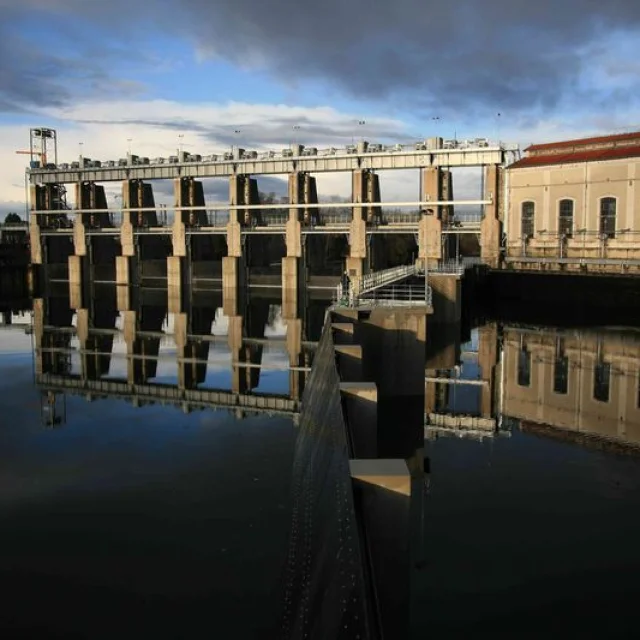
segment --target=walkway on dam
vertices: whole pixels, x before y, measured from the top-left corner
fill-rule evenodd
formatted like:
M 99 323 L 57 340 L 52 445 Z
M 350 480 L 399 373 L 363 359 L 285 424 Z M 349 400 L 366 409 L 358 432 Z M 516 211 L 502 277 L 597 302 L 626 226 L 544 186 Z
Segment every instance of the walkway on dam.
M 402 306 L 422 306 L 431 307 L 431 289 L 428 284 L 424 268 L 417 263 L 371 272 L 359 277 L 345 278 L 337 287 L 334 302 L 337 306 L 344 306 L 348 307 L 393 305 Z M 416 285 L 415 278 L 420 279 Z

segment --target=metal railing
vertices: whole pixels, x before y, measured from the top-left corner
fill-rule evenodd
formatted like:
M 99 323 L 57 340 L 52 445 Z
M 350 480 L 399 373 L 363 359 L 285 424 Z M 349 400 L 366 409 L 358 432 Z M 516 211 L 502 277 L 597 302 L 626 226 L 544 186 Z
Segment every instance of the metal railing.
M 420 221 L 422 214 L 420 211 L 408 212 L 391 211 L 385 212 L 383 209 L 381 216 L 381 220 L 383 224 L 415 224 Z
M 436 265 L 431 265 L 427 268 L 429 273 L 460 275 L 464 274 L 465 270 L 485 263 L 481 257 L 463 257 L 458 260 L 447 260 L 441 261 Z
M 349 225 L 352 221 L 352 211 L 344 212 L 319 209 L 318 214 L 318 220 L 321 225 Z
M 429 273 L 445 274 L 458 275 L 462 275 L 466 268 L 463 262 L 453 260 L 440 261 L 437 265 L 431 265 L 427 268 Z
M 352 291 L 345 293 L 341 286 L 337 287 L 333 300 L 333 305 L 338 306 L 354 308 L 362 306 L 424 306 L 431 307 L 433 299 L 432 288 L 427 285 L 389 285 L 359 297 L 354 295 Z
M 350 287 L 356 296 L 359 296 L 386 285 L 391 284 L 405 278 L 423 273 L 422 267 L 416 263 L 408 265 L 403 265 L 383 270 L 372 272 L 359 277 L 353 278 Z
M 362 304 L 392 305 L 397 304 L 431 304 L 431 289 L 426 283 L 417 285 L 413 284 L 396 284 L 410 277 L 425 274 L 421 264 L 409 264 L 374 272 L 353 278 L 347 283 L 341 283 L 336 288 L 333 301 L 336 306 L 358 306 Z

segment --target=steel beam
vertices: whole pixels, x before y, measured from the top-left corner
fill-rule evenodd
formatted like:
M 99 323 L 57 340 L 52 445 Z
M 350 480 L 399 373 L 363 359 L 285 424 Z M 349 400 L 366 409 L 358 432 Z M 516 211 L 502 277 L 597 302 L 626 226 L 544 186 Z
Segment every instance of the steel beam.
M 82 181 L 111 182 L 138 179 L 142 180 L 169 179 L 184 177 L 198 178 L 213 177 L 227 177 L 235 175 L 260 175 L 289 174 L 297 172 L 317 173 L 361 170 L 408 169 L 440 166 L 445 167 L 479 166 L 504 163 L 507 150 L 499 147 L 492 148 L 412 150 L 318 156 L 304 156 L 288 158 L 229 160 L 210 162 L 189 162 L 153 165 L 139 165 L 116 167 L 88 167 L 77 169 L 29 169 L 27 173 L 31 184 L 38 185 L 53 183 L 74 183 Z

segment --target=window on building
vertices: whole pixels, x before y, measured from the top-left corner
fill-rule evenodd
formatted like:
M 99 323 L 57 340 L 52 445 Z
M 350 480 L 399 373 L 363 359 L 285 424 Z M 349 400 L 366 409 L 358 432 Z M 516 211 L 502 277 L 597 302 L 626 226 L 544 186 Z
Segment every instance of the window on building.
M 554 393 L 561 394 L 568 394 L 568 380 L 569 364 L 568 357 L 563 354 L 557 354 L 554 363 L 554 388 L 553 386 Z
M 559 202 L 559 234 L 571 239 L 573 233 L 574 200 L 569 199 L 564 199 Z
M 615 238 L 616 230 L 616 198 L 610 197 L 605 197 L 600 200 L 600 234 L 608 238 Z
M 534 202 L 523 202 L 521 210 L 521 232 L 522 238 L 532 237 L 534 234 L 534 226 L 535 204 Z
M 608 363 L 601 362 L 596 364 L 594 375 L 594 384 L 593 395 L 594 399 L 603 402 L 608 402 L 610 395 L 611 365 Z
M 531 353 L 525 348 L 521 348 L 518 359 L 518 386 L 530 386 L 531 378 Z

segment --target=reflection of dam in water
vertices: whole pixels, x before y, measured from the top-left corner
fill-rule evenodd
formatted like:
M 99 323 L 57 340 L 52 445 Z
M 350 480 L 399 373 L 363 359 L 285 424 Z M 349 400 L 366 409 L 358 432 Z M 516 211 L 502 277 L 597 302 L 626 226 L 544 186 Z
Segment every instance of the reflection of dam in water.
M 132 302 L 130 310 L 118 312 L 116 287 L 101 286 L 86 308 L 73 308 L 67 289 L 52 289 L 47 296 L 33 300 L 33 326 L 36 381 L 42 388 L 55 393 L 71 392 L 92 399 L 109 396 L 129 398 L 134 404 L 172 403 L 187 411 L 198 408 L 228 408 L 238 411 L 298 413 L 300 399 L 311 365 L 324 315 L 324 304 L 309 304 L 302 319 L 282 320 L 280 300 L 263 295 L 254 297 L 238 314 L 224 315 L 221 294 L 214 292 L 191 298 L 181 313 L 169 313 L 166 291 L 154 289 L 130 291 Z M 284 378 L 286 392 L 270 392 L 269 372 Z M 315 341 L 308 338 L 307 330 L 314 332 Z

